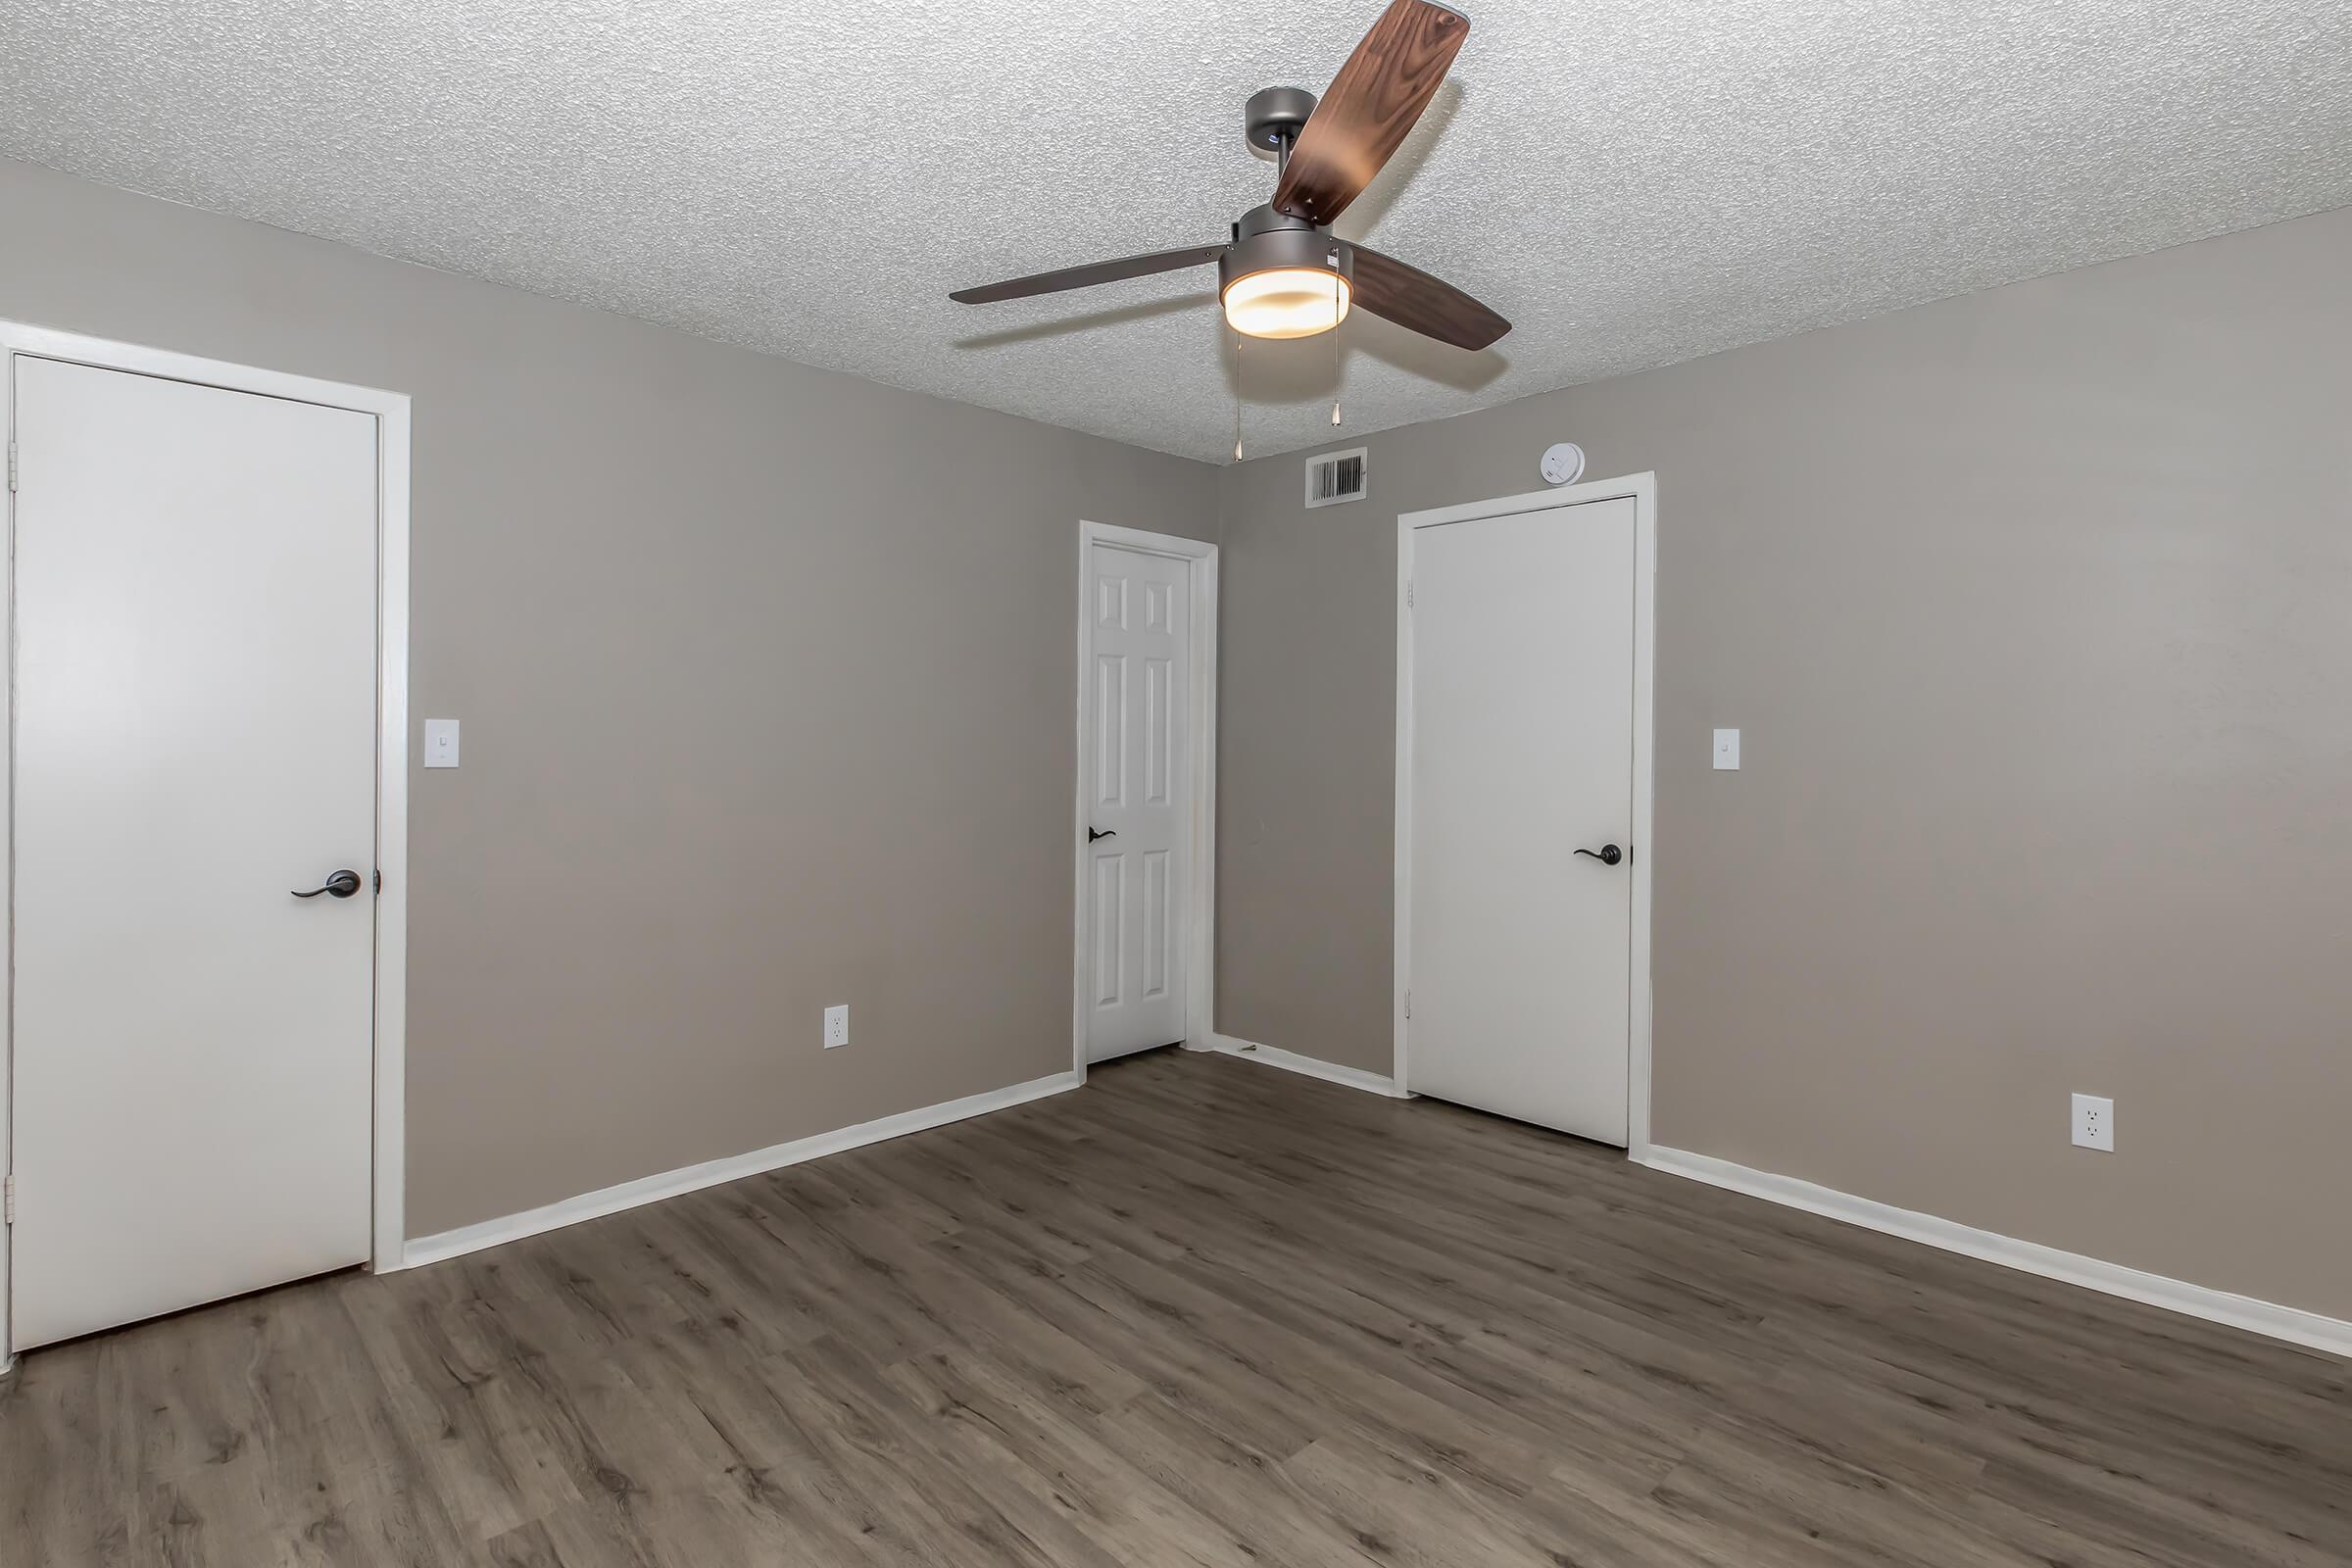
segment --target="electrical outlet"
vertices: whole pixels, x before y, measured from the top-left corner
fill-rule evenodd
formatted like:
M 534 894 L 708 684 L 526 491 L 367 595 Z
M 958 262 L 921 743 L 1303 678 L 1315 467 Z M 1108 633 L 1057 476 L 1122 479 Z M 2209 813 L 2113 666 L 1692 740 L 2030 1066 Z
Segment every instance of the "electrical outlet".
M 822 1045 L 826 1050 L 843 1047 L 849 1044 L 849 1006 L 845 1004 L 829 1005 L 824 1009 Z
M 2110 1099 L 2075 1093 L 2072 1097 L 2073 1130 L 2072 1141 L 2075 1146 L 2105 1152 L 2115 1152 L 2114 1102 Z

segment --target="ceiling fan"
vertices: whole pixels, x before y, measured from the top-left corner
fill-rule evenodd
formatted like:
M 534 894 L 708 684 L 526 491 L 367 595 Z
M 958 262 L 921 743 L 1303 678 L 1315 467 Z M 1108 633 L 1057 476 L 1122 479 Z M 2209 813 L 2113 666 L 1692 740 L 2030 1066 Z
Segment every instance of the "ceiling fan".
M 1237 219 L 1226 241 L 1062 269 L 951 293 L 952 301 L 976 305 L 1063 291 L 1217 262 L 1224 316 L 1237 332 L 1261 338 L 1298 338 L 1334 329 L 1354 305 L 1421 334 L 1470 351 L 1486 348 L 1511 329 L 1504 318 L 1459 289 L 1368 247 L 1334 238 L 1328 227 L 1366 187 L 1415 124 L 1468 35 L 1468 18 L 1432 0 L 1393 0 L 1341 69 L 1323 98 L 1297 87 L 1265 87 L 1247 100 L 1246 122 L 1250 143 L 1274 150 L 1280 171 L 1273 199 Z

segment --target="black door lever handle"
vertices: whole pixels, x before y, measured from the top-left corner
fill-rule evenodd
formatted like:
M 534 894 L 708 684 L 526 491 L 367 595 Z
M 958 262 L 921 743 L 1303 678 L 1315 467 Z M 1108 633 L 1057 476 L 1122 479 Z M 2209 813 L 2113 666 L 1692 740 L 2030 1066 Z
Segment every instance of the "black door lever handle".
M 339 869 L 330 875 L 322 886 L 309 891 L 296 891 L 291 895 L 299 899 L 311 899 L 326 893 L 338 899 L 352 898 L 362 887 L 362 879 L 357 872 L 349 869 Z
M 1598 852 L 1581 848 L 1574 851 L 1575 855 L 1591 857 L 1612 866 L 1620 863 L 1624 857 L 1620 848 L 1613 844 L 1607 844 Z
M 1105 837 L 1116 836 L 1115 830 L 1097 830 L 1090 826 L 1089 833 L 1089 842 L 1091 843 Z

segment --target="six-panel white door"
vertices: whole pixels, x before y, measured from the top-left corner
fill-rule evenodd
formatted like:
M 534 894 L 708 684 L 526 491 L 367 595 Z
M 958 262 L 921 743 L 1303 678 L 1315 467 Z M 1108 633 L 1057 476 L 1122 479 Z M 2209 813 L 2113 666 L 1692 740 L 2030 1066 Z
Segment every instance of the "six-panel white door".
M 1409 957 L 1406 1071 L 1409 1089 L 1622 1147 L 1627 1142 L 1631 1042 L 1632 860 L 1633 778 L 1637 502 L 1626 497 L 1412 530 Z
M 22 356 L 15 361 L 21 473 L 16 512 L 14 1162 L 19 1199 L 11 1277 L 13 1348 L 36 1346 L 363 1261 L 369 1255 L 377 665 L 377 428 L 368 414 Z M 353 897 L 295 898 L 340 869 L 361 880 Z
M 1185 953 L 1189 906 L 1191 735 L 1189 563 L 1183 560 L 1096 543 L 1088 551 L 1089 612 L 1086 786 L 1089 814 L 1086 941 L 1087 1056 L 1091 1062 L 1183 1040 L 1187 1036 Z

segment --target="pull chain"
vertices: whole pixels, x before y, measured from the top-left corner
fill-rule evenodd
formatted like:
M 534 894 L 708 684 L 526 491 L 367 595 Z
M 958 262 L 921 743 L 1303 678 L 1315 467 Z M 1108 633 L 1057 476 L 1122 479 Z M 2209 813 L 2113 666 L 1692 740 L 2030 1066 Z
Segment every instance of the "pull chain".
M 1242 460 L 1244 453 L 1242 435 L 1242 336 L 1237 332 L 1234 337 L 1233 365 L 1234 368 L 1234 458 L 1237 462 Z

